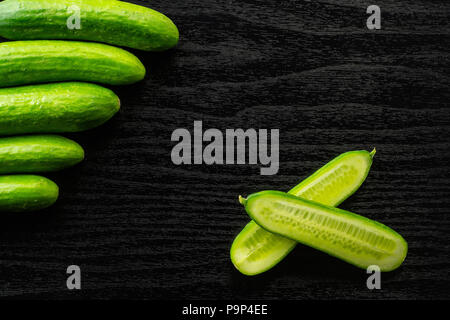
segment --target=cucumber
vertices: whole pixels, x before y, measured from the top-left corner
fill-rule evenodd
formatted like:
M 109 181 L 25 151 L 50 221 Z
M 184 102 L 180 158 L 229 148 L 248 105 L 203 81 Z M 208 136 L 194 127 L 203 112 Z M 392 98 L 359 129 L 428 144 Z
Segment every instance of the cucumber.
M 0 4 L 0 35 L 7 39 L 18 40 L 55 39 L 88 40 L 98 42 L 103 42 L 119 46 L 124 46 L 149 51 L 162 51 L 175 46 L 179 39 L 179 31 L 173 22 L 163 14 L 148 8 L 125 2 L 110 0 L 6 0 Z M 72 17 L 79 12 L 80 16 L 80 29 L 68 27 L 68 21 L 73 23 Z
M 366 178 L 372 164 L 372 159 L 376 152 L 375 149 L 370 153 L 366 151 L 352 151 L 344 153 L 334 159 L 318 170 L 308 178 L 289 191 L 290 194 L 319 202 L 327 205 L 336 206 L 338 205 L 350 196 L 359 188 Z M 239 234 L 235 239 L 230 250 L 230 255 L 233 265 L 242 273 L 250 276 L 262 273 L 270 269 L 279 263 L 296 246 L 297 242 L 267 231 L 261 228 L 252 220 Z
M 0 174 L 21 173 L 46 172 L 57 171 L 74 165 L 80 162 L 84 159 L 84 151 L 80 145 L 73 141 L 63 137 L 55 135 L 37 135 L 33 136 L 20 136 L 16 137 L 0 138 Z
M 372 265 L 378 265 L 381 271 L 391 271 L 399 267 L 405 259 L 408 247 L 406 241 L 397 233 L 385 225 L 350 212 L 301 198 L 278 191 L 263 191 L 251 195 L 246 199 L 240 197 L 240 201 L 245 207 L 248 214 L 259 225 L 269 231 L 286 237 L 322 251 L 358 267 L 365 269 Z
M 34 211 L 46 208 L 54 204 L 58 198 L 59 190 L 58 186 L 55 183 L 48 179 L 40 176 L 32 175 L 11 175 L 7 176 L 0 176 L 0 212 L 25 212 Z
M 31 133 L 79 132 L 99 126 L 111 118 L 120 109 L 120 99 L 110 90 L 94 84 L 70 82 L 65 83 L 38 85 L 0 89 L 0 135 L 9 135 Z
M 124 85 L 134 83 L 143 79 L 145 75 L 145 68 L 138 58 L 125 50 L 103 44 L 71 41 L 52 41 L 39 40 L 35 41 L 17 41 L 0 43 L 0 87 L 14 86 L 37 83 L 48 82 L 78 81 L 97 82 L 112 85 Z

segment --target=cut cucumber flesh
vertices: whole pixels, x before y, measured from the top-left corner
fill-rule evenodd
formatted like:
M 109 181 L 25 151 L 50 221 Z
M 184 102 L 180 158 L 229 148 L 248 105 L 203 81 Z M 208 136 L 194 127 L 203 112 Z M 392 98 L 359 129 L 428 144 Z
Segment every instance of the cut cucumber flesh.
M 250 195 L 247 199 L 240 199 L 249 215 L 259 225 L 265 229 L 327 253 L 358 267 L 366 269 L 370 265 L 378 265 L 381 271 L 390 271 L 399 267 L 405 259 L 407 252 L 407 243 L 399 234 L 385 225 L 350 212 L 301 198 L 285 193 L 277 191 L 264 191 Z
M 370 153 L 363 150 L 361 151 L 352 151 L 344 153 L 334 159 L 318 170 L 308 178 L 289 191 L 289 193 L 298 196 L 332 206 L 337 206 L 355 192 L 365 180 L 370 169 L 375 150 Z M 246 275 L 254 275 L 262 273 L 272 268 L 279 262 L 296 246 L 297 242 L 267 231 L 260 227 L 252 220 L 239 234 L 234 241 L 231 248 L 230 254 L 232 262 L 237 269 L 242 273 Z
M 72 166 L 80 162 L 84 159 L 84 151 L 80 145 L 74 141 L 57 135 L 31 135 L 27 136 L 19 136 L 4 138 L 0 138 L 0 174 L 22 173 L 45 172 L 49 172 L 61 170 Z

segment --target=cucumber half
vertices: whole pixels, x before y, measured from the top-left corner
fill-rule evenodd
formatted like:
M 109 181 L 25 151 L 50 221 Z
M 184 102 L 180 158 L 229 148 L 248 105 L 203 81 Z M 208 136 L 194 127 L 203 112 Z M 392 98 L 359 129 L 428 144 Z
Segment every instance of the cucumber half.
M 59 194 L 59 188 L 54 182 L 44 177 L 33 175 L 9 175 L 5 176 L 0 176 L 0 212 L 16 213 L 36 211 L 49 207 L 55 203 Z
M 278 191 L 263 191 L 251 195 L 246 199 L 240 197 L 240 201 L 245 207 L 248 214 L 258 225 L 271 232 L 278 234 L 327 253 L 358 267 L 366 269 L 369 265 L 378 265 L 381 271 L 390 271 L 399 267 L 405 259 L 408 247 L 406 241 L 397 233 L 385 225 L 350 212 L 311 201 Z
M 373 157 L 376 153 L 375 149 L 370 153 L 364 150 L 347 152 L 340 155 L 315 172 L 315 173 L 293 188 L 289 193 L 298 196 L 332 206 L 337 206 L 351 195 L 359 188 L 366 178 L 370 169 Z M 231 261 L 240 272 L 246 275 L 256 275 L 264 272 L 270 269 L 276 265 L 296 246 L 297 242 L 267 231 L 260 227 L 252 220 L 239 234 L 235 239 L 230 250 Z

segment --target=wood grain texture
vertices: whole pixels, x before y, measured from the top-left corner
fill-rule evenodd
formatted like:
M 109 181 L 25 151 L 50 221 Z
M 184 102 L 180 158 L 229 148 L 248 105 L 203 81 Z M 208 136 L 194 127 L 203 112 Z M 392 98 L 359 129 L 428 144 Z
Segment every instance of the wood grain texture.
M 147 78 L 139 84 L 112 89 L 121 97 L 123 107 L 119 114 L 103 127 L 85 133 L 68 135 L 86 148 L 87 160 L 73 169 L 49 176 L 61 186 L 61 197 L 56 206 L 45 212 L 22 216 L 2 215 L 0 219 L 0 296 L 12 298 L 248 299 L 450 299 L 450 165 L 450 4 L 445 0 L 382 0 L 375 2 L 382 8 L 382 30 L 370 31 L 365 28 L 366 8 L 373 2 L 350 0 L 295 1 L 220 0 L 204 1 L 197 0 L 169 1 L 135 1 L 163 12 L 173 19 L 181 31 L 181 42 L 177 49 L 158 54 L 135 52 L 149 69 Z M 378 150 L 372 170 L 362 188 L 341 207 L 380 221 L 400 232 L 409 243 L 409 254 L 402 268 L 382 276 L 382 290 L 372 292 L 366 288 L 366 273 L 317 251 L 299 246 L 273 270 L 257 277 L 245 277 L 235 270 L 229 259 L 229 249 L 234 237 L 249 220 L 236 197 L 265 189 L 288 190 L 336 155 L 352 149 L 370 149 L 375 146 Z M 259 166 L 174 166 L 170 159 L 172 131 L 179 127 L 192 130 L 193 120 L 203 120 L 204 128 L 280 128 L 280 170 L 277 176 L 259 176 Z M 81 266 L 83 291 L 75 292 L 66 290 L 66 267 L 72 264 Z

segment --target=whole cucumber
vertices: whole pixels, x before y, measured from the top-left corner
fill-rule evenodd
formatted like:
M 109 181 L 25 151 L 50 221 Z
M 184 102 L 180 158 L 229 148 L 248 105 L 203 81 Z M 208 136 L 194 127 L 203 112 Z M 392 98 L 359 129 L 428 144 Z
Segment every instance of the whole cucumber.
M 285 193 L 277 191 L 262 191 L 251 195 L 246 199 L 240 197 L 240 201 L 244 206 L 248 214 L 258 225 L 267 230 L 324 252 L 356 266 L 365 269 L 372 265 L 376 265 L 384 272 L 395 270 L 402 264 L 407 254 L 408 246 L 403 237 L 387 226 L 359 215 L 343 210 L 301 198 Z
M 30 175 L 10 175 L 8 176 L 0 176 L 0 212 L 25 212 L 34 211 L 46 208 L 54 204 L 59 196 L 59 189 L 57 185 L 49 179 L 40 176 Z
M 0 89 L 0 135 L 9 135 L 31 133 L 79 132 L 99 126 L 111 118 L 120 109 L 120 99 L 110 90 L 94 84 L 71 82 L 65 83 L 38 85 Z
M 112 0 L 6 0 L 0 4 L 0 35 L 8 39 L 19 40 L 44 39 L 63 39 L 86 40 L 109 43 L 113 45 L 124 46 L 149 51 L 159 51 L 168 49 L 178 44 L 179 34 L 178 29 L 171 20 L 164 15 L 154 10 L 141 6 L 125 2 Z
M 29 136 L 20 136 L 16 137 L 0 138 L 0 174 L 21 173 L 46 172 L 57 171 L 74 165 L 80 162 L 84 159 L 84 151 L 80 145 L 73 141 L 63 137 L 55 135 L 33 135 Z
M 103 44 L 71 41 L 20 41 L 0 43 L 0 87 L 14 86 L 37 83 L 48 82 L 79 81 L 96 82 L 113 85 L 124 85 L 134 83 L 143 79 L 145 75 L 145 68 L 136 56 L 122 49 Z

